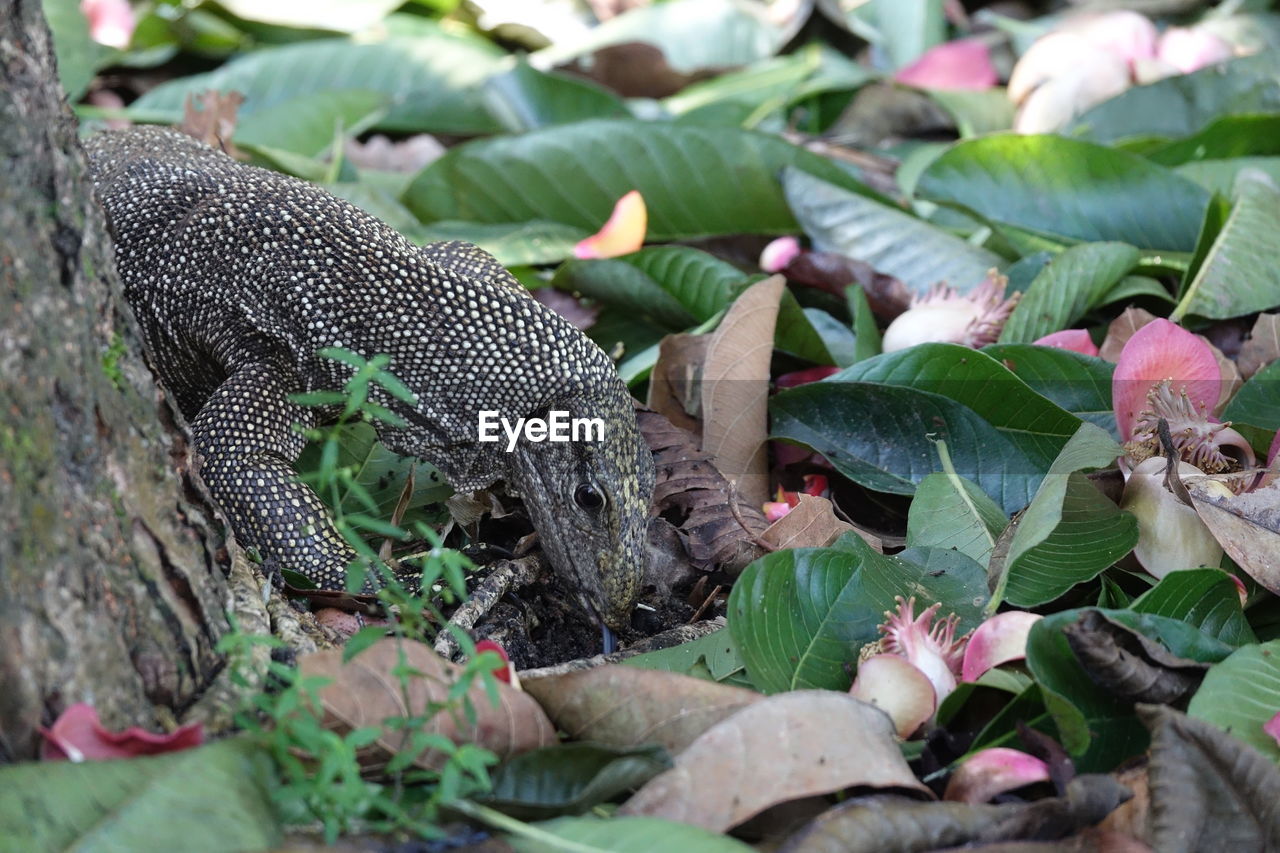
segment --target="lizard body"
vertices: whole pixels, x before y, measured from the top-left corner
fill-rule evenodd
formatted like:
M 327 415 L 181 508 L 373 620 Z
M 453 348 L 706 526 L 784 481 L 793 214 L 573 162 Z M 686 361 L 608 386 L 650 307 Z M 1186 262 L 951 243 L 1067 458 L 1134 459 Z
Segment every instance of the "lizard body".
M 416 246 L 390 227 L 310 183 L 242 164 L 184 135 L 166 129 L 140 128 L 96 136 L 88 142 L 92 175 L 115 239 L 117 265 L 154 368 L 190 422 L 203 477 L 240 539 L 326 588 L 342 588 L 355 552 L 339 535 L 314 491 L 298 481 L 293 466 L 305 440 L 298 430 L 330 420 L 337 412 L 290 403 L 291 393 L 340 389 L 353 368 L 315 354 L 324 347 L 342 347 L 366 357 L 390 355 L 390 369 L 417 397 L 410 406 L 372 385 L 369 397 L 400 416 L 407 426 L 375 425 L 384 444 L 395 452 L 428 460 L 461 492 L 505 481 L 521 494 L 555 571 L 565 578 L 587 608 L 614 628 L 626 623 L 643 572 L 648 508 L 654 481 L 653 462 L 637 428 L 629 396 L 608 356 L 569 322 L 536 301 L 489 255 L 466 242 Z M 482 409 L 512 420 L 563 409 L 572 417 L 600 417 L 606 425 L 603 442 L 520 442 L 513 451 L 477 440 Z

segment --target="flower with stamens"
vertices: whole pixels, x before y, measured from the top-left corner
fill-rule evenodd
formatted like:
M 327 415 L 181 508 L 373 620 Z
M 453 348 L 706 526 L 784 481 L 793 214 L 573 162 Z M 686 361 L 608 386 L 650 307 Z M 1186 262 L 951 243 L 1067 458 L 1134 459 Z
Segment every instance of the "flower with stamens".
M 993 269 L 980 284 L 967 294 L 962 295 L 944 283 L 935 284 L 925 295 L 913 298 L 910 308 L 891 322 L 883 337 L 883 351 L 887 353 L 928 342 L 949 342 L 976 348 L 995 342 L 1021 294 L 1005 298 L 1008 279 Z

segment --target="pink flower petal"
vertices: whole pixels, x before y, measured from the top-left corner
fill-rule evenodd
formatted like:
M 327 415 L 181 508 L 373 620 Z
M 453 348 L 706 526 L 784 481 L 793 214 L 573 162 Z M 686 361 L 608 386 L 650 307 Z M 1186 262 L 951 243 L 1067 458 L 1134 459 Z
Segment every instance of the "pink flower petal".
M 1021 611 L 1008 611 L 994 616 L 983 622 L 971 635 L 965 650 L 960 677 L 964 681 L 975 681 L 985 672 L 1003 663 L 1024 658 L 1027 638 L 1032 626 L 1043 617 L 1037 614 Z
M 771 523 L 775 522 L 786 516 L 792 508 L 791 504 L 785 501 L 771 501 L 763 504 L 763 511 L 767 521 Z
M 1280 712 L 1263 724 L 1263 731 L 1277 740 L 1277 743 L 1280 743 Z
M 110 732 L 101 725 L 98 713 L 93 706 L 85 703 L 79 703 L 66 708 L 49 729 L 40 729 L 45 738 L 41 756 L 45 760 L 69 760 L 76 761 L 124 758 L 178 751 L 200 745 L 203 740 L 203 729 L 200 723 L 189 724 L 167 734 L 156 734 L 135 726 L 120 732 Z
M 986 90 L 998 84 L 998 75 L 992 62 L 988 48 L 981 41 L 964 39 L 940 44 L 929 50 L 913 63 L 898 71 L 893 77 L 897 82 L 920 88 L 944 90 Z
M 513 682 L 514 671 L 509 658 L 504 648 L 496 641 L 486 639 L 476 643 L 475 648 L 477 655 L 486 651 L 494 652 L 499 656 L 505 665 L 495 670 L 493 674 L 497 679 L 509 684 Z
M 1280 454 L 1280 432 L 1278 430 L 1268 451 L 1266 464 L 1270 468 Z
M 136 26 L 136 19 L 128 0 L 81 0 L 81 10 L 88 20 L 91 38 L 98 43 L 123 50 L 128 47 Z
M 944 795 L 945 800 L 972 803 L 985 803 L 999 794 L 1031 784 L 1050 780 L 1048 765 L 1038 758 L 1014 749 L 998 747 L 980 751 L 969 757 L 952 775 L 948 782 Z
M 1126 441 L 1133 436 L 1136 423 L 1141 413 L 1148 408 L 1148 394 L 1153 386 L 1165 379 L 1172 379 L 1174 392 L 1184 392 L 1194 405 L 1211 411 L 1218 401 L 1221 382 L 1221 372 L 1212 350 L 1195 335 L 1164 319 L 1156 319 L 1139 329 L 1126 343 L 1120 354 L 1113 377 L 1112 389 L 1113 407 L 1121 434 Z
M 1200 28 L 1186 28 L 1174 27 L 1167 30 L 1160 38 L 1157 51 L 1158 58 L 1182 73 L 1190 73 L 1210 65 L 1224 62 L 1232 58 L 1234 52 L 1231 45 L 1212 33 Z
M 856 677 L 849 694 L 859 700 L 878 707 L 891 717 L 899 737 L 907 738 L 932 717 L 936 707 L 936 694 L 930 679 L 906 659 L 894 654 L 879 654 L 860 662 Z
M 1050 347 L 1068 350 L 1095 357 L 1099 355 L 1099 349 L 1093 342 L 1087 331 L 1078 329 L 1068 329 L 1049 334 L 1033 342 L 1034 345 Z
M 599 232 L 579 242 L 575 247 L 574 253 L 576 258 L 611 258 L 637 251 L 643 246 L 647 225 L 647 211 L 643 197 L 637 190 L 631 190 L 616 203 L 611 216 Z
M 762 250 L 758 264 L 763 272 L 772 273 L 779 272 L 786 268 L 803 251 L 797 238 L 790 236 L 783 236 L 772 241 Z
M 1158 32 L 1152 21 L 1142 14 L 1127 9 L 1097 14 L 1084 14 L 1068 21 L 1062 29 L 1082 36 L 1094 46 L 1105 50 L 1122 59 L 1131 65 L 1138 60 L 1150 58 L 1156 55 Z

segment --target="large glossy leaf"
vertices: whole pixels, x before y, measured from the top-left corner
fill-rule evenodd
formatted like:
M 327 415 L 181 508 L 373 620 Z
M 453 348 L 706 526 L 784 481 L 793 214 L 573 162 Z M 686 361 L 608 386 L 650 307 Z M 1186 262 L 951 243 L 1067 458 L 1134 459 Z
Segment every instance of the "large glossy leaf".
M 233 138 L 235 142 L 292 152 L 310 157 L 317 157 L 332 146 L 337 129 L 355 135 L 370 126 L 386 113 L 390 98 L 385 93 L 355 89 L 344 89 L 303 94 L 278 104 L 269 111 L 261 111 L 247 115 L 238 123 Z
M 928 475 L 918 486 L 910 506 L 906 538 L 908 545 L 941 548 L 952 548 L 968 556 L 980 565 L 986 566 L 998 537 L 1008 520 L 1003 511 L 974 484 L 957 475 L 941 472 Z
M 1280 430 L 1280 360 L 1266 366 L 1247 381 L 1237 392 L 1222 413 L 1222 419 L 1246 424 L 1266 430 Z
M 1133 716 L 1132 703 L 1109 694 L 1097 686 L 1071 650 L 1063 629 L 1081 616 L 1083 610 L 1068 610 L 1047 616 L 1032 627 L 1027 643 L 1027 666 L 1040 686 L 1045 705 L 1057 726 L 1060 742 L 1076 760 L 1076 770 L 1083 772 L 1107 771 L 1124 759 L 1140 753 L 1148 742 L 1146 733 Z M 1221 661 L 1230 651 L 1230 647 L 1220 643 L 1198 629 L 1181 621 L 1151 614 L 1105 609 L 1100 611 L 1107 619 L 1158 641 L 1176 655 L 1201 662 Z
M 389 112 L 376 126 L 389 130 L 464 133 L 489 133 L 501 129 L 485 107 L 477 86 L 498 68 L 501 51 L 483 40 L 455 35 L 434 26 L 416 37 L 393 37 L 380 42 L 356 42 L 343 39 L 323 39 L 259 50 L 227 63 L 215 71 L 179 78 L 151 89 L 131 105 L 130 111 L 142 119 L 175 122 L 181 119 L 183 103 L 188 95 L 207 90 L 242 92 L 246 99 L 240 110 L 241 117 L 272 110 L 295 97 L 320 91 L 360 90 L 380 92 L 389 98 Z
M 594 743 L 578 742 L 537 749 L 511 758 L 493 773 L 493 788 L 476 800 L 515 817 L 527 820 L 582 813 L 594 806 L 642 785 L 654 776 L 671 767 L 670 758 L 661 746 L 620 747 Z
M 1222 115 L 1276 111 L 1280 106 L 1280 61 L 1273 51 L 1264 51 L 1255 56 L 1239 59 L 1223 67 L 1208 67 L 1188 75 L 1176 75 L 1146 86 L 1135 87 L 1083 114 L 1069 125 L 1067 134 L 1105 143 L 1130 137 L 1153 136 L 1175 139 L 1192 135 Z
M 1097 425 L 1118 436 L 1111 400 L 1111 382 L 1114 366 L 1103 359 L 1061 349 L 1023 344 L 999 344 L 986 347 L 981 351 L 1000 362 L 1033 390 L 1081 419 Z
M 1237 587 L 1228 574 L 1217 569 L 1191 569 L 1169 573 L 1130 606 L 1133 611 L 1158 615 L 1181 620 L 1234 647 L 1257 641 L 1244 615 Z
M 683 331 L 697 323 L 708 321 L 730 304 L 735 296 L 753 281 L 753 277 L 702 250 L 684 246 L 654 246 L 616 259 L 598 260 L 570 260 L 560 267 L 552 281 L 555 287 L 583 294 L 650 326 L 670 332 Z M 832 364 L 833 360 L 822 335 L 791 293 L 783 292 L 775 333 L 775 342 L 780 349 L 817 364 Z
M 562 74 L 537 71 L 524 62 L 519 62 L 512 69 L 489 78 L 484 87 L 485 102 L 493 115 L 507 132 L 518 133 L 549 126 L 594 118 L 628 117 L 630 113 L 623 102 L 612 93 L 588 81 Z
M 43 0 L 42 7 L 52 35 L 59 79 L 70 103 L 79 100 L 92 80 L 99 55 L 105 50 L 90 38 L 88 19 L 81 10 L 79 0 Z
M 920 481 L 940 468 L 934 441 L 940 439 L 950 447 L 957 474 L 976 483 L 1008 513 L 1025 507 L 1044 473 L 1002 433 L 966 406 L 939 394 L 870 382 L 819 382 L 784 391 L 771 400 L 772 437 L 806 445 L 820 453 L 842 474 L 873 490 L 910 495 Z
M 280 843 L 282 829 L 271 805 L 270 789 L 274 775 L 270 758 L 247 739 L 238 738 L 199 748 L 160 756 L 85 763 L 53 762 L 14 764 L 0 768 L 0 845 L 7 850 L 136 850 L 181 849 L 198 853 L 269 849 Z
M 515 222 L 533 219 L 556 221 L 595 231 L 606 221 L 618 199 L 632 189 L 641 191 L 649 210 L 649 239 L 670 240 L 740 233 L 783 233 L 797 229 L 777 176 L 789 164 L 856 191 L 861 186 L 831 162 L 774 137 L 747 131 L 656 122 L 597 120 L 537 131 L 515 137 L 480 140 L 460 146 L 425 169 L 409 187 L 404 200 L 422 220 L 461 219 L 482 222 Z
M 1000 257 L 947 232 L 898 208 L 855 193 L 797 169 L 787 169 L 783 181 L 788 202 L 800 225 L 818 250 L 836 252 L 869 263 L 879 272 L 897 277 L 918 293 L 938 282 L 945 281 L 962 291 L 969 290 L 983 279 L 989 269 L 1003 264 Z
M 1143 249 L 1189 251 L 1194 248 L 1209 194 L 1193 182 L 1136 155 L 1062 137 L 1001 134 L 957 143 L 928 166 L 917 185 L 917 196 L 969 210 L 994 223 L 1010 225 L 1036 233 L 1082 241 L 1120 241 Z
M 1258 749 L 1280 763 L 1280 745 L 1274 737 L 1263 730 L 1262 726 L 1280 712 L 1280 641 L 1273 641 L 1259 645 L 1246 645 L 1210 669 L 1188 708 L 1188 715 L 1211 722 Z
M 1213 122 L 1198 133 L 1143 153 L 1148 159 L 1166 166 L 1175 166 L 1193 161 L 1226 159 L 1280 154 L 1280 114 L 1248 114 L 1244 115 L 1225 116 Z
M 1260 171 L 1246 170 L 1238 176 L 1233 209 L 1170 318 L 1175 322 L 1188 314 L 1218 319 L 1240 316 L 1280 305 L 1280 183 Z
M 579 38 L 566 39 L 534 54 L 531 59 L 538 68 L 550 68 L 610 45 L 628 42 L 643 42 L 660 48 L 668 64 L 677 71 L 688 72 L 708 68 L 722 68 L 746 65 L 771 55 L 781 48 L 786 34 L 768 23 L 763 15 L 752 14 L 751 10 L 731 0 L 677 0 L 638 8 L 616 17 L 586 32 Z
M 855 535 L 847 534 L 833 548 L 784 550 L 772 553 L 750 565 L 736 581 L 729 600 L 729 628 L 754 685 L 768 693 L 807 688 L 847 690 L 852 680 L 849 669 L 862 645 L 876 639 L 885 611 L 894 609 L 894 596 L 917 597 L 917 611 L 936 601 L 960 616 L 962 632 L 976 626 L 986 595 L 985 573 L 980 566 L 958 552 L 938 549 L 911 549 L 893 557 L 878 554 Z
M 1208 190 L 1229 197 L 1233 191 L 1239 174 L 1246 169 L 1253 169 L 1267 174 L 1274 180 L 1280 183 L 1280 157 L 1240 157 L 1231 159 L 1194 161 L 1177 166 L 1175 171 L 1199 184 Z
M 575 244 L 589 235 L 589 231 L 560 223 L 535 220 L 512 223 L 482 223 L 458 221 L 440 221 L 420 226 L 415 220 L 414 226 L 404 229 L 402 233 L 419 243 L 459 240 L 475 243 L 507 267 L 556 263 L 572 256 Z
M 1115 283 L 1138 262 L 1140 253 L 1132 245 L 1112 243 L 1089 243 L 1069 248 L 1051 260 L 1025 291 L 1001 332 L 1000 343 L 1029 343 L 1046 335 L 1072 326 L 1090 310 L 1098 305 Z
M 827 384 L 842 382 L 871 382 L 911 388 L 945 396 L 969 408 L 997 429 L 1035 463 L 1040 474 L 1045 471 L 1080 425 L 1080 420 L 1035 392 L 1001 363 L 988 355 L 959 345 L 935 343 L 881 355 L 858 363 L 829 378 Z
M 869 0 L 869 2 L 840 4 L 841 15 L 837 21 L 872 43 L 886 54 L 892 67 L 896 69 L 913 62 L 927 50 L 943 41 L 946 33 L 946 17 L 943 10 L 943 3 L 930 0 L 919 2 L 904 2 L 900 0 Z M 833 14 L 828 3 L 824 11 Z
M 1078 583 L 1091 579 L 1131 550 L 1138 540 L 1136 519 L 1106 498 L 1079 471 L 1086 468 L 1101 468 L 1111 464 L 1122 449 L 1101 427 L 1084 423 L 1054 461 L 1026 512 L 1021 516 L 1001 565 L 993 560 L 992 573 L 998 578 L 995 597 L 1022 607 L 1032 607 L 1057 598 Z

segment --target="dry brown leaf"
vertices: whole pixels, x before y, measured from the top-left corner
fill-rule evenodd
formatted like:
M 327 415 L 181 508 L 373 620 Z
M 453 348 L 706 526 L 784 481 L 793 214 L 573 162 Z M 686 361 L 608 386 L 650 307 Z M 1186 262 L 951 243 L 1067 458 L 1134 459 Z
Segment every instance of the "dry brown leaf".
M 1226 553 L 1247 573 L 1271 592 L 1280 594 L 1280 480 L 1263 488 L 1236 496 L 1208 477 L 1192 477 L 1184 480 L 1197 513 Z
M 708 729 L 742 708 L 765 698 L 755 691 L 664 671 L 617 665 L 609 665 L 547 677 L 523 679 L 526 692 L 538 701 L 556 726 L 572 738 L 623 747 L 657 742 L 673 754 L 683 750 Z
M 879 552 L 883 554 L 883 544 L 878 537 L 836 517 L 833 504 L 827 498 L 799 493 L 798 504 L 783 517 L 771 525 L 759 538 L 778 549 L 818 547 L 826 547 L 845 532 L 854 531 Z
M 680 334 L 665 336 L 660 343 L 658 357 L 651 374 L 647 402 L 649 408 L 665 416 L 672 424 L 697 436 L 701 436 L 701 376 L 711 336 Z
M 237 112 L 245 97 L 238 92 L 205 91 L 195 95 L 188 95 L 184 103 L 184 115 L 178 129 L 210 146 L 238 159 L 245 159 L 244 155 L 236 149 L 231 140 L 237 123 Z
M 891 719 L 882 712 L 841 692 L 806 690 L 779 694 L 753 704 L 712 727 L 676 757 L 675 767 L 651 780 L 621 807 L 620 814 L 656 816 L 722 833 L 774 805 L 856 786 L 905 789 L 928 793 L 909 768 L 897 744 Z
M 377 642 L 344 665 L 342 648 L 302 656 L 299 669 L 303 677 L 325 676 L 334 680 L 318 692 L 327 727 L 340 731 L 369 726 L 382 726 L 385 719 L 423 714 L 430 703 L 443 703 L 461 668 L 444 660 L 425 644 L 390 637 Z M 432 718 L 425 730 L 445 736 L 456 743 L 476 743 L 503 758 L 557 742 L 555 729 L 532 697 L 505 684 L 497 684 L 499 704 L 493 707 L 482 684 L 478 679 L 466 694 L 476 712 L 474 725 L 468 723 L 463 713 L 439 712 Z M 364 751 L 360 763 L 368 769 L 376 770 L 405 745 L 409 735 L 403 730 L 386 729 L 375 745 Z M 447 757 L 437 751 L 428 751 L 417 758 L 418 766 L 439 769 Z M 421 674 L 410 679 L 404 692 L 394 670 L 402 664 L 399 651 L 403 650 L 406 665 Z
M 1117 362 L 1124 345 L 1136 331 L 1157 318 L 1152 314 L 1140 308 L 1129 307 L 1109 325 L 1107 333 L 1103 342 L 1099 349 L 1100 357 L 1112 363 Z
M 662 415 L 637 406 L 637 421 L 642 434 L 653 453 L 657 474 L 653 499 L 653 511 L 677 527 L 683 537 L 690 564 L 702 571 L 717 569 L 735 576 L 752 561 L 766 553 L 755 541 L 769 525 L 760 506 L 747 503 L 722 476 L 707 454 L 698 449 L 696 438 L 686 431 L 674 426 Z
M 1237 365 L 1242 376 L 1247 380 L 1269 363 L 1280 358 L 1280 313 L 1273 314 L 1260 314 L 1257 318 L 1248 338 L 1242 346 L 1237 361 Z
M 703 370 L 702 391 L 703 432 L 701 447 L 715 458 L 717 468 L 733 483 L 748 503 L 761 507 L 768 498 L 767 455 L 766 449 L 769 376 L 779 304 L 786 280 L 778 274 L 750 286 L 737 298 L 712 336 Z

